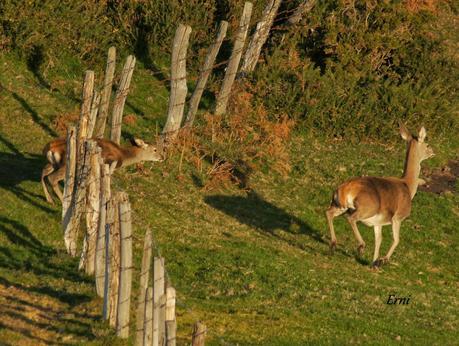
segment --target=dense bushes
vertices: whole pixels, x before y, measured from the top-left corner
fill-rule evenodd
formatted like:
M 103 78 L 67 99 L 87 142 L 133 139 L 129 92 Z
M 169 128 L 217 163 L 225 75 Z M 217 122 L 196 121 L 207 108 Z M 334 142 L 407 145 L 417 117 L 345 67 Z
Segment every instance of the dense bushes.
M 336 0 L 318 1 L 313 10 L 298 27 L 286 28 L 283 18 L 300 2 L 285 0 L 274 30 L 255 73 L 248 78 L 252 85 L 254 110 L 260 102 L 274 119 L 286 114 L 302 128 L 313 129 L 340 136 L 356 135 L 383 138 L 390 134 L 399 118 L 414 123 L 423 123 L 435 132 L 457 130 L 457 96 L 458 74 L 457 57 L 453 51 L 458 39 L 452 20 L 458 9 L 447 1 L 421 0 L 393 1 L 352 1 Z M 31 69 L 50 67 L 69 56 L 75 56 L 84 62 L 102 65 L 108 45 L 115 44 L 123 53 L 134 52 L 147 68 L 159 64 L 164 69 L 170 56 L 170 44 L 178 22 L 185 22 L 193 27 L 188 65 L 190 74 L 196 74 L 200 62 L 220 20 L 229 20 L 233 32 L 243 5 L 244 0 L 176 0 L 138 1 L 97 0 L 85 1 L 58 0 L 31 1 L 5 0 L 0 3 L 0 48 L 14 49 L 28 61 Z M 266 1 L 256 1 L 252 24 L 258 18 Z

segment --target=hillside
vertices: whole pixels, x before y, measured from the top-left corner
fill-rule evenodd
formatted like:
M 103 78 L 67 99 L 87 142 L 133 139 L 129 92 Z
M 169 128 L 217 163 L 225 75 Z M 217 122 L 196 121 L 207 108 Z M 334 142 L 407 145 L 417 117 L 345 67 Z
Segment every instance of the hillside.
M 458 76 L 455 63 L 431 62 L 440 73 L 429 91 L 424 86 L 432 81 L 424 75 L 431 65 L 398 71 L 407 83 L 384 84 L 380 72 L 354 71 L 357 61 L 350 59 L 349 69 L 339 72 L 342 55 L 330 57 L 330 70 L 321 72 L 319 67 L 309 66 L 305 57 L 293 52 L 293 46 L 314 48 L 303 36 L 290 45 L 278 45 L 274 35 L 258 71 L 247 80 L 235 101 L 229 120 L 212 118 L 209 112 L 221 70 L 212 82 L 192 141 L 180 139 L 167 161 L 116 171 L 114 185 L 128 193 L 134 214 L 134 278 L 138 276 L 144 232 L 152 229 L 158 251 L 166 258 L 167 273 L 177 292 L 178 345 L 189 343 L 193 323 L 199 319 L 208 326 L 207 342 L 211 345 L 401 344 L 455 345 L 459 323 L 458 231 L 459 203 L 457 168 L 451 160 L 458 160 L 459 138 L 456 131 L 457 96 L 455 87 L 448 84 Z M 49 140 L 65 133 L 65 125 L 78 119 L 84 69 L 93 68 L 100 79 L 105 47 L 76 58 L 48 51 L 40 64 L 30 64 L 18 34 L 16 45 L 0 53 L 0 294 L 0 345 L 74 344 L 95 345 L 129 345 L 117 338 L 101 319 L 102 303 L 95 293 L 93 279 L 77 271 L 78 261 L 66 255 L 60 223 L 62 210 L 45 202 L 40 182 L 41 169 L 46 162 L 40 152 Z M 335 219 L 339 247 L 333 256 L 329 252 L 329 237 L 324 212 L 337 185 L 349 177 L 363 175 L 400 176 L 406 149 L 396 126 L 397 113 L 416 132 L 424 124 L 436 156 L 423 163 L 422 175 L 432 186 L 439 177 L 449 177 L 449 183 L 433 192 L 422 188 L 414 198 L 412 214 L 402 225 L 400 242 L 389 264 L 378 270 L 370 269 L 374 240 L 373 229 L 359 225 L 368 248 L 362 259 L 356 255 L 356 241 L 345 219 Z M 152 141 L 165 122 L 168 98 L 167 55 L 155 55 L 155 62 L 139 58 L 125 110 L 122 138 L 124 144 L 133 135 Z M 322 25 L 317 18 L 327 17 L 334 1 L 316 9 L 308 26 Z M 344 90 L 350 70 L 361 76 L 370 76 L 364 89 L 361 78 Z M 408 305 L 386 305 L 389 294 L 411 298 Z M 385 226 L 381 253 L 387 252 L 391 238 L 390 227 Z M 343 103 L 327 100 L 333 80 Z M 227 8 L 232 17 L 241 4 L 229 0 Z M 150 37 L 171 35 L 153 26 Z M 450 55 L 456 39 L 451 32 L 446 53 Z M 190 63 L 190 90 L 198 68 Z M 118 36 L 122 57 L 131 51 Z M 221 168 L 214 155 L 231 164 L 230 168 Z M 408 79 L 408 72 L 416 70 L 420 78 Z M 323 89 L 311 84 L 312 79 L 320 80 Z M 383 69 L 387 79 L 395 69 Z M 207 37 L 197 28 L 196 39 Z M 355 120 L 350 118 L 353 109 L 359 110 Z M 369 102 L 357 102 L 360 97 L 367 97 Z M 210 134 L 211 123 L 219 128 Z M 305 84 L 297 89 L 302 77 Z M 445 14 L 440 21 L 449 22 Z

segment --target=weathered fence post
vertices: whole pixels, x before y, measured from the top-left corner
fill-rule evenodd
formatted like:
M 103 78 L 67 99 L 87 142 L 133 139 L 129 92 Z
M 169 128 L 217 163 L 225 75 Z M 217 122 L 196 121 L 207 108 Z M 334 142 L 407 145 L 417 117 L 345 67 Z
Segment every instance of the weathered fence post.
M 122 117 L 125 103 L 129 89 L 132 76 L 136 61 L 136 59 L 133 55 L 128 56 L 123 69 L 118 88 L 116 92 L 112 115 L 111 130 L 111 134 L 110 138 L 114 143 L 120 144 L 121 133 Z
M 149 275 L 151 265 L 152 245 L 152 235 L 151 231 L 147 231 L 145 235 L 143 254 L 142 260 L 141 267 L 139 290 L 139 296 L 136 315 L 136 323 L 137 327 L 136 332 L 136 345 L 142 346 L 144 339 L 144 325 L 145 303 L 146 291 L 147 291 Z
M 120 258 L 121 266 L 119 284 L 118 309 L 117 320 L 117 335 L 122 338 L 128 338 L 129 334 L 130 306 L 132 281 L 132 234 L 131 213 L 131 209 L 127 194 L 125 193 L 121 193 L 121 200 L 119 204 L 120 226 L 121 254 Z
M 288 22 L 288 24 L 293 25 L 299 23 L 305 13 L 311 11 L 314 6 L 316 2 L 316 0 L 304 0 L 296 9 L 293 14 L 289 17 Z
M 67 251 L 71 256 L 76 256 L 78 232 L 82 215 L 86 204 L 86 189 L 90 163 L 90 153 L 94 150 L 96 143 L 91 140 L 87 140 L 85 145 L 83 147 L 83 153 L 77 163 L 77 168 L 82 167 L 76 172 L 79 172 L 72 202 L 71 210 L 71 213 L 69 217 L 68 223 L 64 223 L 64 240 Z
M 159 346 L 165 345 L 166 341 L 166 322 L 165 318 L 166 314 L 166 294 L 163 294 L 160 298 L 158 304 L 159 306 L 158 329 Z
M 110 260 L 110 244 L 111 246 L 110 237 L 110 224 L 105 224 L 105 259 L 104 278 L 103 301 L 103 320 L 109 320 L 110 316 L 110 297 L 111 291 L 109 286 L 111 281 L 110 272 L 111 261 Z
M 217 98 L 216 110 L 215 111 L 216 115 L 221 115 L 226 113 L 227 106 L 232 86 L 234 82 L 238 68 L 249 26 L 253 6 L 251 2 L 245 2 L 243 13 L 239 24 L 239 28 L 237 33 L 232 52 L 225 75 L 220 91 Z
M 281 0 L 270 0 L 266 6 L 263 12 L 261 19 L 257 24 L 256 30 L 254 33 L 245 53 L 240 71 L 240 73 L 249 73 L 253 71 L 258 61 L 259 56 L 261 52 L 262 47 L 265 43 L 268 38 L 269 34 L 271 28 L 279 7 L 281 3 Z
M 169 100 L 168 117 L 162 133 L 166 140 L 175 138 L 182 122 L 187 91 L 186 74 L 186 57 L 189 39 L 191 31 L 191 27 L 180 24 L 176 31 L 172 50 L 171 73 L 171 91 Z
M 88 130 L 88 126 L 91 109 L 91 105 L 93 97 L 94 79 L 94 72 L 88 70 L 85 74 L 83 89 L 83 98 L 81 110 L 78 127 L 77 138 L 77 149 L 78 147 L 77 156 L 77 165 L 80 160 L 79 155 L 80 157 L 83 153 L 84 148 L 83 147 L 84 139 L 87 138 Z M 78 164 L 77 166 L 77 174 L 78 172 Z
M 105 274 L 105 252 L 106 250 L 105 245 L 106 241 L 105 238 L 105 229 L 107 217 L 107 203 L 110 198 L 110 185 L 109 164 L 104 164 L 101 159 L 100 165 L 101 174 L 99 207 L 100 211 L 99 215 L 97 237 L 95 261 L 95 269 L 96 289 L 97 295 L 104 298 Z
M 107 61 L 105 72 L 104 83 L 101 95 L 99 110 L 99 116 L 96 123 L 95 133 L 94 136 L 98 138 L 103 138 L 108 114 L 110 99 L 112 88 L 113 79 L 116 65 L 116 47 L 109 47 Z
M 193 328 L 192 341 L 192 346 L 204 346 L 205 344 L 205 337 L 207 330 L 206 326 L 200 322 L 198 322 L 200 321 L 196 322 Z
M 144 318 L 144 324 L 143 328 L 144 332 L 143 339 L 143 344 L 144 346 L 148 346 L 152 345 L 153 320 L 153 287 L 148 287 L 147 292 L 146 290 L 145 302 L 144 307 L 145 305 Z
M 191 127 L 194 121 L 196 113 L 198 109 L 199 103 L 209 76 L 211 72 L 222 43 L 226 35 L 228 24 L 226 21 L 221 21 L 220 24 L 218 34 L 214 44 L 210 47 L 203 66 L 201 70 L 199 79 L 194 91 L 189 102 L 189 107 L 185 123 L 185 126 Z
M 175 288 L 171 287 L 167 287 L 166 292 L 166 305 L 165 309 L 166 333 L 166 346 L 176 346 L 176 322 L 175 311 L 176 293 Z
M 80 264 L 81 267 L 84 267 L 86 273 L 90 275 L 94 274 L 95 259 L 95 255 L 97 239 L 98 224 L 100 212 L 100 175 L 101 177 L 100 168 L 100 164 L 102 160 L 101 155 L 101 148 L 97 146 L 97 142 L 96 141 L 93 150 L 90 154 L 90 166 L 88 180 L 86 212 L 86 229 L 85 241 L 86 247 L 82 253 Z
M 112 193 L 112 197 L 109 204 L 108 214 L 110 229 L 110 265 L 109 302 L 109 326 L 116 328 L 116 324 L 118 309 L 118 295 L 119 289 L 120 267 L 120 230 L 119 213 L 118 202 L 120 199 L 118 193 Z
M 164 293 L 165 289 L 164 270 L 164 258 L 160 257 L 154 257 L 153 270 L 153 317 L 153 346 L 158 346 L 159 340 L 159 328 L 160 308 L 159 304 L 160 298 Z
M 88 138 L 92 138 L 96 123 L 98 111 L 100 100 L 100 94 L 95 90 L 94 89 L 93 96 L 91 106 L 90 114 L 88 124 L 88 129 L 87 136 Z
M 69 126 L 67 133 L 66 150 L 66 172 L 64 184 L 64 190 L 62 208 L 62 215 L 63 229 L 65 230 L 70 219 L 71 211 L 72 198 L 74 189 L 75 182 L 76 166 L 76 131 L 75 126 Z

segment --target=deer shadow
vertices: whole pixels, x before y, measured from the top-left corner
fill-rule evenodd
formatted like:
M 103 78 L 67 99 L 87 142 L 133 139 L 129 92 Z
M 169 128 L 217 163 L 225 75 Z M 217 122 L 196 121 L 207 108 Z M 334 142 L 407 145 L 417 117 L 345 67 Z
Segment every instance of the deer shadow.
M 269 202 L 264 199 L 255 191 L 251 190 L 246 197 L 240 196 L 215 195 L 205 197 L 205 203 L 223 212 L 228 215 L 237 219 L 238 221 L 251 227 L 262 233 L 277 237 L 283 240 L 287 240 L 278 235 L 276 231 L 279 230 L 294 234 L 303 234 L 307 235 L 319 243 L 325 243 L 320 232 L 314 229 L 308 224 L 299 218 L 288 213 L 284 210 Z M 295 246 L 305 247 L 298 243 L 291 243 Z

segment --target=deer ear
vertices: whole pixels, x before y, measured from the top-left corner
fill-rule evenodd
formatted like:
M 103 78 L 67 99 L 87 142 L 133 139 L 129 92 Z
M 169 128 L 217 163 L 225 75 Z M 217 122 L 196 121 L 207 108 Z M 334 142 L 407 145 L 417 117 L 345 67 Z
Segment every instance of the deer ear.
M 142 140 L 137 138 L 133 138 L 132 140 L 132 144 L 138 147 L 144 147 L 142 148 L 149 146 Z
M 408 130 L 403 123 L 400 122 L 399 124 L 400 130 L 400 134 L 402 138 L 406 141 L 408 141 L 412 139 L 412 136 Z
M 419 132 L 418 138 L 418 142 L 422 143 L 422 141 L 423 143 L 426 137 L 426 129 L 423 127 L 422 126 Z

